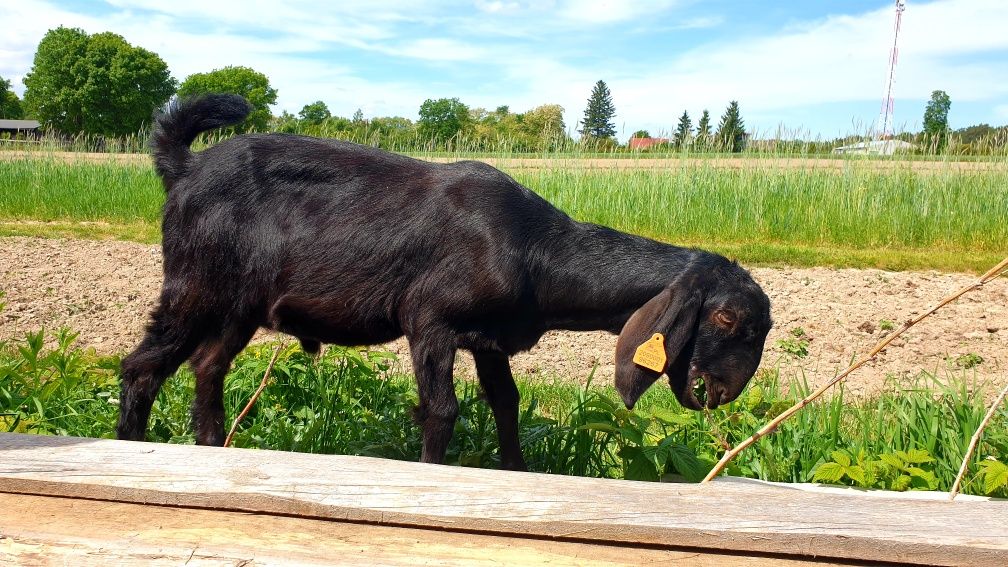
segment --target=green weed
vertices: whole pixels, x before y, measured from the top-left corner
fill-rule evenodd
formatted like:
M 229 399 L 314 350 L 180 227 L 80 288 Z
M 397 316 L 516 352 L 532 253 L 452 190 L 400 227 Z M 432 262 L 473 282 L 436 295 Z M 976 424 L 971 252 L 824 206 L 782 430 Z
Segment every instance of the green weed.
M 528 377 L 518 380 L 522 397 L 519 431 L 529 469 L 546 473 L 644 480 L 695 481 L 705 475 L 724 452 L 809 392 L 803 381 L 783 382 L 777 369 L 762 369 L 738 400 L 710 412 L 693 412 L 680 407 L 670 389 L 658 386 L 647 391 L 633 411 L 626 410 L 612 386 L 580 385 L 567 381 Z M 827 482 L 872 488 L 949 490 L 971 437 L 985 413 L 980 389 L 960 375 L 946 382 L 922 373 L 916 385 L 866 400 L 847 403 L 842 390 L 803 409 L 730 463 L 727 474 L 785 482 Z M 293 346 L 284 349 L 272 371 L 272 381 L 238 429 L 233 443 L 239 447 L 360 455 L 409 460 L 419 459 L 421 438 L 411 416 L 417 399 L 413 378 L 399 371 L 400 364 L 389 353 L 331 346 L 315 359 Z M 65 330 L 53 334 L 31 333 L 19 340 L 0 343 L 0 431 L 112 438 L 118 415 L 118 357 L 105 357 L 75 346 L 75 333 Z M 492 415 L 474 382 L 458 381 L 460 415 L 446 461 L 452 465 L 486 467 L 499 466 L 497 433 Z M 996 412 L 974 457 L 964 487 L 965 493 L 1007 495 L 1008 409 Z M 154 404 L 147 439 L 160 442 L 193 443 L 190 416 L 193 376 L 185 367 L 167 381 Z M 251 346 L 236 359 L 224 385 L 228 425 L 260 382 L 275 346 L 264 344 Z

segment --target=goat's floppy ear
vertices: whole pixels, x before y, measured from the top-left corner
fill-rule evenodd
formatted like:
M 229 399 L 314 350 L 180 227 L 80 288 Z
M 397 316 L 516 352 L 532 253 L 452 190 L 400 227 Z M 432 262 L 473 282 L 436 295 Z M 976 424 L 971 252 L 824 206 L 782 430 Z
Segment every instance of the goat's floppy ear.
M 627 407 L 632 409 L 640 397 L 673 363 L 692 336 L 702 301 L 698 289 L 688 289 L 680 283 L 668 286 L 634 313 L 626 323 L 619 336 L 616 349 L 615 386 Z M 660 371 L 645 367 L 634 361 L 639 346 L 651 340 L 657 332 L 663 336 L 665 360 Z

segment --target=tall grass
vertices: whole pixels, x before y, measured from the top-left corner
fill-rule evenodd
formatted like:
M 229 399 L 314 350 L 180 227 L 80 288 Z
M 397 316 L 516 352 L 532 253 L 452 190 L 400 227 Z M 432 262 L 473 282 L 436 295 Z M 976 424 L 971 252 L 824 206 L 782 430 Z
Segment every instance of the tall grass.
M 794 402 L 807 388 L 799 381 L 786 382 L 773 367 L 763 369 L 737 401 L 706 414 L 681 408 L 669 390 L 660 383 L 647 392 L 633 412 L 625 409 L 611 386 L 521 378 L 520 434 L 529 468 L 538 472 L 647 480 L 699 480 L 726 449 Z M 807 407 L 734 461 L 728 474 L 786 482 L 806 482 L 816 479 L 843 484 L 895 489 L 919 488 L 949 490 L 970 437 L 984 414 L 982 388 L 963 373 L 941 382 L 922 372 L 918 388 L 884 393 L 870 400 L 846 400 L 842 392 Z M 274 366 L 271 383 L 238 430 L 235 446 L 308 452 L 352 454 L 411 460 L 419 458 L 421 444 L 419 430 L 410 420 L 417 398 L 414 383 L 390 354 L 332 347 L 315 360 L 294 347 L 287 347 Z M 64 330 L 48 341 L 42 332 L 29 334 L 22 340 L 0 344 L 0 431 L 99 437 L 113 437 L 118 410 L 118 357 L 101 357 L 74 346 L 74 334 Z M 498 445 L 492 415 L 473 382 L 459 380 L 460 415 L 446 461 L 452 465 L 498 467 Z M 1008 409 L 1002 408 L 988 428 L 968 476 L 965 493 L 1008 495 L 1008 432 Z M 189 415 L 194 377 L 184 367 L 162 389 L 151 415 L 148 439 L 162 442 L 193 443 Z M 251 347 L 238 357 L 226 381 L 225 400 L 229 424 L 259 382 L 274 348 L 269 344 Z M 851 466 L 874 471 L 868 479 Z
M 0 160 L 0 219 L 10 219 L 50 221 L 56 220 L 158 223 L 164 199 L 164 189 L 149 163 L 81 162 L 68 163 L 57 158 L 27 159 Z
M 685 158 L 663 162 L 660 169 L 642 162 L 641 167 L 600 169 L 579 158 L 552 157 L 544 167 L 523 167 L 522 163 L 506 162 L 502 164 L 514 177 L 578 219 L 598 223 L 667 241 L 713 248 L 746 261 L 811 265 L 872 266 L 892 269 L 925 268 L 979 270 L 1001 258 L 1008 238 L 1008 162 L 997 159 L 980 168 L 964 168 L 949 162 L 921 170 L 911 162 L 891 161 L 882 169 L 875 160 L 847 159 L 838 167 L 825 168 L 813 161 L 788 164 L 744 157 L 731 167 L 710 159 Z M 74 222 L 91 221 L 144 225 L 154 239 L 164 195 L 151 167 L 142 161 L 134 163 L 66 162 L 53 158 L 0 160 L 0 222 L 7 221 L 4 232 L 17 233 L 16 221 L 32 220 Z

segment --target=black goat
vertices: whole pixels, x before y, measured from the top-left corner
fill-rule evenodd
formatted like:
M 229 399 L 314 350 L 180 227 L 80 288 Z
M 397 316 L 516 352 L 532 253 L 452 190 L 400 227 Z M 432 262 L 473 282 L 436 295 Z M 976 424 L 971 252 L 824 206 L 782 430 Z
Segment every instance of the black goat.
M 438 165 L 347 142 L 278 134 L 237 136 L 194 155 L 188 147 L 200 132 L 241 121 L 251 109 L 243 98 L 231 95 L 210 95 L 174 103 L 156 119 L 152 140 L 154 163 L 167 191 L 163 225 L 164 285 L 142 343 L 122 361 L 120 439 L 143 440 L 152 403 L 164 380 L 188 358 L 196 374 L 194 422 L 197 443 L 219 445 L 224 442 L 223 380 L 231 362 L 261 326 L 297 336 L 309 351 L 324 343 L 357 345 L 381 343 L 407 336 L 420 396 L 416 417 L 423 430 L 422 462 L 442 462 L 459 411 L 451 374 L 457 348 L 473 352 L 479 380 L 497 422 L 503 468 L 525 469 L 517 432 L 519 394 L 510 371 L 509 356 L 532 347 L 548 329 L 605 330 L 619 334 L 615 385 L 629 408 L 664 371 L 682 405 L 696 410 L 703 407 L 694 390 L 699 378 L 704 378 L 706 404 L 712 408 L 736 398 L 756 370 L 771 322 L 769 299 L 744 269 L 717 254 L 677 247 L 574 220 L 493 167 L 477 161 Z M 635 349 L 655 333 L 664 334 L 667 360 L 654 371 L 633 363 Z

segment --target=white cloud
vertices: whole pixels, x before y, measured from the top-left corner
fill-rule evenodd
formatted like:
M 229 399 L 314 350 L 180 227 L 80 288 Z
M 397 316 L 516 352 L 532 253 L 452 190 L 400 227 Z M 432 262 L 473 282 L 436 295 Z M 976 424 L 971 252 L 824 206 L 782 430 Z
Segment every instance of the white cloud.
M 654 0 L 645 2 L 637 0 L 566 0 L 560 5 L 559 16 L 574 21 L 592 23 L 603 23 L 607 24 L 634 20 L 645 16 L 653 17 L 678 4 L 675 0 Z
M 892 43 L 892 11 L 887 8 L 856 16 L 835 16 L 772 36 L 746 38 L 699 47 L 670 60 L 658 69 L 631 68 L 608 81 L 623 119 L 632 124 L 671 128 L 684 107 L 695 117 L 705 107 L 717 116 L 730 99 L 740 99 L 744 112 L 784 111 L 802 105 L 878 100 L 881 107 L 889 50 Z M 946 89 L 955 100 L 985 100 L 1008 96 L 1008 83 L 999 78 L 1008 75 L 1008 59 L 965 65 L 960 57 L 1008 49 L 1008 3 L 992 0 L 959 1 L 947 0 L 925 4 L 914 4 L 905 11 L 900 40 L 895 92 L 899 99 L 926 99 L 934 89 Z M 876 116 L 864 116 L 868 127 Z M 657 115 L 665 120 L 655 124 Z
M 519 111 L 546 103 L 562 104 L 568 126 L 574 129 L 595 80 L 604 79 L 611 87 L 618 114 L 616 122 L 628 131 L 671 129 L 684 108 L 696 119 L 706 107 L 716 120 L 729 100 L 738 99 L 748 123 L 772 124 L 798 107 L 881 100 L 892 30 L 892 11 L 888 7 L 861 14 L 833 16 L 809 22 L 790 22 L 778 30 L 754 37 L 711 32 L 709 43 L 684 51 L 638 57 L 632 52 L 583 46 L 579 32 L 595 27 L 617 42 L 643 30 L 675 30 L 722 26 L 721 14 L 681 10 L 689 2 L 669 0 L 654 2 L 557 0 L 552 2 L 478 0 L 472 10 L 446 0 L 422 0 L 407 4 L 390 0 L 355 0 L 321 4 L 304 0 L 285 1 L 215 2 L 204 0 L 108 0 L 114 14 L 99 18 L 39 0 L 0 2 L 0 20 L 20 23 L 0 34 L 0 72 L 22 94 L 21 77 L 30 69 L 35 46 L 48 29 L 61 25 L 81 27 L 89 32 L 111 30 L 163 56 L 177 78 L 228 65 L 247 65 L 265 73 L 279 90 L 278 108 L 296 112 L 306 103 L 322 98 L 336 113 L 347 114 L 361 106 L 367 116 L 395 114 L 413 118 L 424 98 L 455 95 L 471 106 L 493 108 L 504 103 Z M 904 16 L 895 91 L 898 99 L 927 99 L 933 89 L 945 89 L 954 101 L 991 101 L 1003 115 L 1008 97 L 1008 56 L 1008 2 L 993 0 L 942 0 L 929 3 L 910 3 Z M 425 71 L 421 79 L 385 75 L 372 69 L 374 58 L 390 56 Z M 876 116 L 854 117 L 869 122 Z

